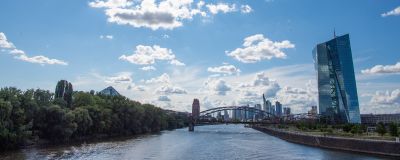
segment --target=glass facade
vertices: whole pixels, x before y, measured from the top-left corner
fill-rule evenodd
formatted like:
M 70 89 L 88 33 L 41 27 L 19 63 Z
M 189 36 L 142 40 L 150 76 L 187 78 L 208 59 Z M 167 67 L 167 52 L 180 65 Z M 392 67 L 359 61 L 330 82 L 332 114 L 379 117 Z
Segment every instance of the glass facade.
M 317 72 L 319 113 L 322 115 L 332 117 L 337 123 L 361 123 L 355 77 L 349 35 L 347 34 L 335 38 L 329 41 L 319 44 L 314 48 L 313 53 L 315 68 Z

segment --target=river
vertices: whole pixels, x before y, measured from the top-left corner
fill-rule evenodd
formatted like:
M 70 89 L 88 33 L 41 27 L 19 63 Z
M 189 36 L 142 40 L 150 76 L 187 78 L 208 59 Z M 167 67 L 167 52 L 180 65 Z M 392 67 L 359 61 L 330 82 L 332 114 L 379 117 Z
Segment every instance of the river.
M 129 159 L 180 160 L 191 160 L 234 159 L 250 159 L 254 160 L 269 159 L 287 160 L 294 159 L 310 159 L 314 160 L 319 159 L 333 159 L 348 160 L 382 159 L 368 155 L 359 154 L 316 148 L 288 142 L 241 125 L 213 125 L 211 126 L 195 126 L 195 132 L 188 132 L 187 128 L 170 131 L 164 131 L 158 134 L 144 135 L 128 139 L 118 140 L 113 140 L 72 145 L 68 145 L 52 147 L 37 147 L 10 152 L 0 154 L 0 159 L 8 159 L 12 160 L 27 159 L 92 159 L 96 160 L 105 159 Z

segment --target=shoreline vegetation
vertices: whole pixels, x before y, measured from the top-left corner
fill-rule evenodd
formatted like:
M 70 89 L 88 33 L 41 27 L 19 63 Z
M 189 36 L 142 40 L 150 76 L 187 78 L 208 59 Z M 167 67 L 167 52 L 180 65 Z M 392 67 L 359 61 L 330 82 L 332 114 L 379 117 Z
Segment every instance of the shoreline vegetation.
M 385 124 L 381 123 L 371 126 L 366 125 L 362 124 L 335 124 L 337 125 L 329 124 L 325 124 L 312 121 L 301 121 L 292 123 L 284 124 L 280 124 L 270 125 L 267 127 L 278 129 L 284 131 L 304 134 L 318 136 L 327 136 L 338 137 L 359 139 L 366 140 L 377 140 L 396 141 L 400 133 L 398 129 L 399 125 L 395 123 Z
M 285 140 L 289 142 L 295 143 L 317 147 L 337 150 L 355 152 L 359 153 L 375 155 L 380 156 L 384 156 L 388 158 L 400 157 L 400 143 L 394 141 L 379 139 L 366 139 L 342 136 L 334 136 L 330 134 L 319 135 L 317 134 L 311 134 L 304 132 L 298 132 L 291 130 L 284 129 L 269 125 L 253 125 L 252 128 L 260 131 L 275 137 Z
M 72 85 L 71 90 L 62 94 L 62 96 L 69 94 L 71 97 L 60 97 L 56 95 L 60 93 L 52 93 L 48 90 L 36 89 L 30 89 L 23 91 L 14 87 L 0 88 L 0 151 L 12 150 L 34 145 L 53 145 L 71 143 L 82 141 L 101 140 L 110 138 L 134 136 L 149 133 L 156 133 L 165 130 L 170 130 L 184 127 L 188 125 L 188 119 L 186 113 L 168 110 L 164 110 L 151 104 L 142 104 L 119 95 L 112 96 L 99 94 L 94 92 L 72 91 Z M 59 92 L 59 85 L 57 85 L 56 92 Z

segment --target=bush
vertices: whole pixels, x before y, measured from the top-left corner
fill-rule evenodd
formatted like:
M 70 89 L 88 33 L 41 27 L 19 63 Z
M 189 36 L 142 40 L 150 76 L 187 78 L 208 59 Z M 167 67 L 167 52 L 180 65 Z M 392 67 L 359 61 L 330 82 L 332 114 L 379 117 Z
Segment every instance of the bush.
M 380 134 L 382 137 L 386 132 L 387 134 L 387 131 L 384 124 L 381 122 L 379 122 L 377 126 L 376 132 Z
M 398 125 L 397 124 L 392 122 L 391 124 L 390 122 L 389 129 L 391 137 L 392 136 L 396 136 L 394 137 L 399 136 L 398 129 Z
M 363 132 L 362 127 L 361 129 L 361 125 L 355 124 L 357 125 L 353 125 L 353 127 L 352 127 L 350 132 L 353 134 L 362 134 Z
M 352 129 L 353 128 L 353 124 L 348 123 L 348 124 L 343 125 L 343 128 L 342 128 L 344 132 L 350 132 Z

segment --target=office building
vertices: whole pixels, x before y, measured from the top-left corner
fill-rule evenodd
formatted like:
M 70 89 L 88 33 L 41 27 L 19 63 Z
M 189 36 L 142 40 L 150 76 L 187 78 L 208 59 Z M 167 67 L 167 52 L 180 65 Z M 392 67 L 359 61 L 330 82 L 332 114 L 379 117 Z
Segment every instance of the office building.
M 276 106 L 275 110 L 276 109 L 275 115 L 279 117 L 282 116 L 282 104 L 278 101 L 275 102 L 275 108 Z
M 353 62 L 349 36 L 348 34 L 337 37 L 335 35 L 333 39 L 317 45 L 313 51 L 313 56 L 317 73 L 318 93 L 318 101 L 319 113 L 323 116 L 329 117 L 334 123 L 361 123 L 360 117 L 359 106 L 356 83 L 355 79 Z
M 192 105 L 192 114 L 193 118 L 197 119 L 198 117 L 199 119 L 200 113 L 200 104 L 198 99 L 194 99 Z

